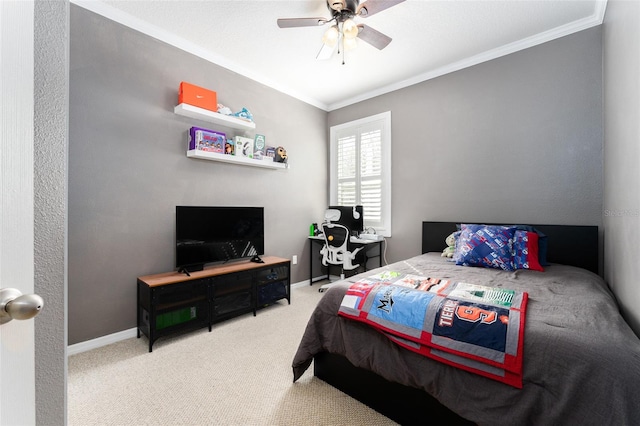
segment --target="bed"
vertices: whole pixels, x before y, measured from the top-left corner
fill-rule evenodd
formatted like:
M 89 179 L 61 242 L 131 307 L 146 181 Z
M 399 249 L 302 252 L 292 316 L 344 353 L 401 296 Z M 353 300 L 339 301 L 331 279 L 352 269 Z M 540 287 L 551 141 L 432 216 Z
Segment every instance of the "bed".
M 292 364 L 295 382 L 313 363 L 315 375 L 401 424 L 461 424 L 628 425 L 640 423 L 640 341 L 621 317 L 615 299 L 599 275 L 598 228 L 591 226 L 534 225 L 536 230 L 546 235 L 548 244 L 547 259 L 550 265 L 542 272 L 529 270 L 505 271 L 495 269 L 459 266 L 440 256 L 446 236 L 457 230 L 457 224 L 450 222 L 423 222 L 422 255 L 350 277 L 328 289 L 312 314 Z M 351 284 L 382 271 L 406 272 L 528 292 L 528 301 L 523 350 L 523 368 L 521 389 L 447 365 L 402 348 L 370 326 L 337 315 L 343 298 Z

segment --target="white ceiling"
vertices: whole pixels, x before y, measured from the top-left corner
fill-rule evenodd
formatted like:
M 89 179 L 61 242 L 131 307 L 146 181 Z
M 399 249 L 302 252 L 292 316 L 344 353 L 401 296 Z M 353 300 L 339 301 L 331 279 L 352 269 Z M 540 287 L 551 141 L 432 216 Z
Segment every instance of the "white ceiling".
M 358 23 L 365 24 L 391 37 L 393 41 L 384 50 L 378 50 L 359 39 L 357 49 L 346 52 L 343 66 L 341 54 L 324 61 L 315 60 L 326 26 L 280 29 L 276 23 L 277 18 L 308 17 L 331 17 L 324 0 L 218 0 L 200 1 L 178 0 L 70 0 L 76 4 L 202 57 L 222 66 L 328 111 L 529 47 L 603 23 L 606 0 L 408 0 L 368 18 L 357 18 Z

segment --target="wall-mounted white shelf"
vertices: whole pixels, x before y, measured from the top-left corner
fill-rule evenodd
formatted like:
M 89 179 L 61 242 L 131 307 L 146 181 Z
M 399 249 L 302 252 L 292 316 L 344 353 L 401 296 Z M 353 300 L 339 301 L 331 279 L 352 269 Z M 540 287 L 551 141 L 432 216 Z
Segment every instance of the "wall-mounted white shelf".
M 180 115 L 213 123 L 230 128 L 242 130 L 255 130 L 256 126 L 254 122 L 245 120 L 235 117 L 222 114 L 187 104 L 182 103 L 174 107 L 174 113 Z
M 259 160 L 250 158 L 212 152 L 197 150 L 187 150 L 187 157 L 208 160 L 225 162 L 243 165 L 273 169 L 284 169 L 288 168 L 288 164 L 275 162 L 272 159 L 268 160 Z

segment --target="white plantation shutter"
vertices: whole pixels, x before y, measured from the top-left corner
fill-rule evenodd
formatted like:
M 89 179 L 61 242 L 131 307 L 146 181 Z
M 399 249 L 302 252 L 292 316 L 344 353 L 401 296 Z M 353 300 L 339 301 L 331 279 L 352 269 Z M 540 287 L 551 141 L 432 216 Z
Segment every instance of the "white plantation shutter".
M 337 126 L 331 128 L 330 205 L 363 205 L 364 223 L 365 228 L 373 228 L 381 235 L 390 236 L 390 167 L 391 161 L 390 112 L 385 113 Z
M 371 226 L 378 228 L 383 227 L 382 218 L 382 177 L 383 173 L 382 166 L 382 129 L 376 127 L 375 129 L 363 132 L 360 136 L 360 196 L 358 204 L 362 204 L 365 221 Z
M 356 205 L 357 198 L 356 195 L 356 175 L 357 171 L 356 152 L 356 141 L 357 139 L 355 134 L 348 134 L 338 139 L 338 160 L 337 164 L 338 182 L 338 186 L 337 205 Z

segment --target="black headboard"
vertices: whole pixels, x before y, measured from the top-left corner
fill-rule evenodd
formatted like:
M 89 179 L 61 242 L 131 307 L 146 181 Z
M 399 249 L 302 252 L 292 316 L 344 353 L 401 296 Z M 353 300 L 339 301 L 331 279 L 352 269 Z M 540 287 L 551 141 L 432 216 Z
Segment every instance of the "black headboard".
M 598 226 L 564 225 L 531 225 L 548 237 L 548 245 L 547 260 L 551 263 L 556 263 L 580 267 L 599 274 Z M 457 230 L 457 223 L 475 223 L 473 222 L 430 222 L 424 221 L 422 225 L 422 253 L 431 252 L 441 252 L 446 246 L 445 240 L 448 235 Z M 499 225 L 492 223 L 484 223 L 488 225 Z

